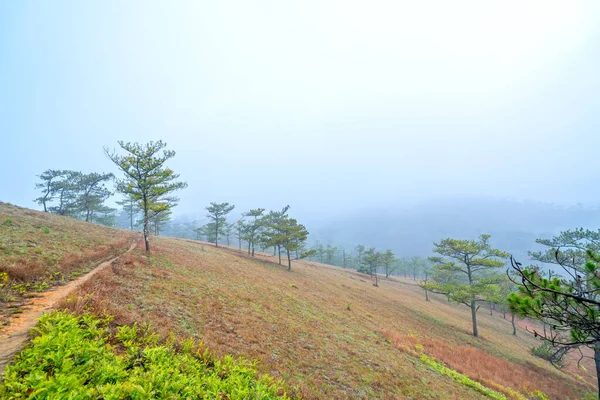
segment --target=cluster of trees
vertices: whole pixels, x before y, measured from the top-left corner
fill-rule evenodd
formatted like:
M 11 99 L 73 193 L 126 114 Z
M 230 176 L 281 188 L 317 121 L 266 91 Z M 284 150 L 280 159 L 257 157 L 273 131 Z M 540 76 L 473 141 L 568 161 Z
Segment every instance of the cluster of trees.
M 516 334 L 514 314 L 540 321 L 540 328 L 534 328 L 530 331 L 543 341 L 544 357 L 557 365 L 561 365 L 562 358 L 570 351 L 578 351 L 581 359 L 588 357 L 582 350 L 585 346 L 591 349 L 596 367 L 598 383 L 600 388 L 600 230 L 596 231 L 581 228 L 562 232 L 553 238 L 535 240 L 539 244 L 545 246 L 544 251 L 528 252 L 533 264 L 524 266 L 507 253 L 491 246 L 489 242 L 490 235 L 482 235 L 476 240 L 444 239 L 434 245 L 433 251 L 438 255 L 429 258 L 432 264 L 427 270 L 421 285 L 428 301 L 428 292 L 442 293 L 450 300 L 463 304 L 470 308 L 473 326 L 473 335 L 478 337 L 477 312 L 481 305 L 487 303 L 492 311 L 494 304 L 500 304 L 504 310 L 508 307 L 512 316 L 513 334 Z M 509 258 L 510 266 L 505 268 Z
M 227 203 L 212 203 L 206 209 L 209 222 L 201 227 L 194 230 L 198 239 L 203 238 L 219 247 L 219 238 L 225 238 L 228 247 L 233 237 L 237 238 L 239 251 L 241 251 L 243 242 L 247 243 L 248 254 L 254 256 L 256 247 L 260 247 L 263 251 L 272 247 L 274 255 L 278 254 L 280 266 L 282 262 L 282 250 L 287 254 L 288 270 L 291 270 L 292 254 L 296 260 L 312 255 L 312 251 L 306 251 L 306 241 L 309 235 L 306 227 L 288 215 L 289 206 L 285 206 L 282 210 L 265 212 L 264 208 L 252 209 L 242 214 L 242 218 L 235 223 L 229 223 L 225 217 L 236 207 Z
M 490 235 L 482 235 L 476 240 L 460 240 L 448 238 L 434 244 L 433 252 L 438 256 L 426 258 L 418 256 L 406 257 L 397 257 L 391 249 L 381 251 L 375 248 L 368 248 L 363 245 L 358 245 L 350 252 L 330 244 L 324 245 L 318 242 L 312 247 L 313 253 L 311 259 L 322 263 L 355 269 L 372 277 L 375 286 L 379 285 L 380 276 L 390 277 L 394 275 L 414 279 L 425 291 L 425 298 L 429 301 L 429 292 L 444 294 L 448 300 L 467 305 L 471 311 L 474 336 L 478 336 L 477 312 L 481 306 L 487 306 L 492 314 L 497 305 L 506 319 L 508 309 L 514 333 L 516 336 L 515 313 L 510 311 L 507 297 L 516 290 L 516 285 L 506 276 L 506 264 L 509 254 L 491 246 L 489 242 Z
M 324 245 L 317 241 L 312 248 L 313 254 L 310 258 L 311 260 L 326 264 L 355 269 L 359 272 L 369 274 L 377 280 L 375 273 L 382 274 L 387 278 L 393 275 L 408 277 L 410 276 L 415 281 L 424 275 L 428 264 L 427 259 L 419 256 L 405 257 L 398 258 L 391 249 L 387 249 L 384 251 L 380 251 L 375 248 L 368 248 L 360 244 L 354 247 L 353 251 L 348 251 L 344 248 L 339 248 L 330 244 Z
M 146 249 L 150 251 L 149 236 L 151 231 L 158 235 L 161 229 L 170 218 L 172 211 L 179 199 L 171 194 L 175 191 L 187 187 L 186 183 L 176 181 L 180 177 L 166 166 L 165 162 L 176 155 L 174 151 L 166 150 L 166 143 L 161 141 L 144 144 L 120 142 L 119 145 L 124 154 L 104 149 L 106 155 L 125 175 L 119 180 L 111 173 L 85 173 L 69 170 L 47 170 L 39 175 L 40 181 L 34 186 L 41 191 L 41 195 L 34 200 L 47 212 L 73 217 L 110 226 L 114 226 L 121 222 L 121 226 L 133 229 L 140 225 L 143 227 Z M 123 200 L 115 202 L 123 208 L 119 217 L 115 209 L 106 205 L 106 201 L 113 195 L 115 189 L 123 195 Z M 107 186 L 113 181 L 116 185 L 112 190 Z
M 550 239 L 538 239 L 537 242 L 547 248 L 543 251 L 529 253 L 531 258 L 539 263 L 525 267 L 511 257 L 511 280 L 519 289 L 509 295 L 508 302 L 512 310 L 520 315 L 536 319 L 543 323 L 543 330 L 534 330 L 534 334 L 555 349 L 554 354 L 564 354 L 563 349 L 579 351 L 581 358 L 587 357 L 581 348 L 588 347 L 593 351 L 593 357 L 596 367 L 598 384 L 600 389 L 600 230 L 594 231 L 580 228 L 563 232 Z M 542 265 L 550 265 L 554 268 L 544 274 Z
M 387 279 L 394 271 L 398 269 L 398 260 L 393 252 L 389 249 L 384 252 L 380 252 L 375 248 L 366 248 L 362 245 L 358 245 L 356 248 L 356 261 L 358 266 L 357 271 L 363 273 L 369 274 L 374 280 L 374 286 L 378 286 L 379 278 L 379 273 L 383 268 L 383 270 Z
M 209 214 L 205 215 L 209 218 L 210 222 L 194 230 L 198 239 L 204 238 L 209 242 L 215 243 L 218 248 L 219 245 L 219 237 L 225 237 L 227 246 L 229 246 L 233 235 L 233 224 L 227 222 L 226 216 L 236 207 L 226 202 L 224 203 L 217 203 L 211 202 L 209 206 L 205 208 Z
M 35 187 L 41 191 L 41 196 L 33 200 L 43 207 L 44 211 L 85 220 L 91 222 L 110 224 L 114 216 L 114 209 L 105 205 L 106 201 L 113 193 L 106 185 L 114 180 L 114 175 L 110 173 L 83 173 L 79 171 L 67 170 L 57 170 L 49 169 L 39 175 L 40 182 L 36 183 Z

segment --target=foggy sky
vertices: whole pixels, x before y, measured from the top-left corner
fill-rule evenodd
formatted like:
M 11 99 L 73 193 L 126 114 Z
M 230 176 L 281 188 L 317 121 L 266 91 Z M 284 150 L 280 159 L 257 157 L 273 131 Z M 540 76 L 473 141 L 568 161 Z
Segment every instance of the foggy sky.
M 175 213 L 201 213 L 209 201 L 229 201 L 241 211 L 253 207 L 277 208 L 290 203 L 294 215 L 326 219 L 353 211 L 461 196 L 487 196 L 564 203 L 598 204 L 600 125 L 600 3 L 596 1 L 506 1 L 502 2 L 460 1 L 304 1 L 95 2 L 37 1 L 0 3 L 0 200 L 34 208 L 36 175 L 49 168 L 119 173 L 103 153 L 102 146 L 115 147 L 118 140 L 143 142 L 162 139 L 178 154 L 169 164 L 189 184 Z

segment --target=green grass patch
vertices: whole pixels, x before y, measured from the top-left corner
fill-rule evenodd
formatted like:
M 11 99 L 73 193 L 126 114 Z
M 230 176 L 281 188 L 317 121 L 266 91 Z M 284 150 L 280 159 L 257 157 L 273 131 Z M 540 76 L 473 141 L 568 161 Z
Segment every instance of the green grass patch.
M 113 399 L 167 399 L 182 398 L 247 399 L 288 399 L 281 387 L 281 383 L 266 375 L 259 376 L 253 363 L 228 356 L 218 359 L 209 354 L 202 344 L 197 345 L 192 341 L 179 341 L 172 339 L 160 344 L 158 337 L 148 328 L 141 329 L 137 326 L 122 326 L 112 331 L 108 327 L 109 320 L 97 318 L 89 314 L 78 316 L 66 312 L 56 311 L 42 317 L 33 332 L 35 336 L 29 346 L 20 353 L 6 371 L 4 381 L 0 387 L 0 398 L 56 399 L 60 398 Z
M 420 359 L 422 362 L 444 375 L 453 378 L 454 380 L 462 385 L 472 388 L 490 398 L 500 400 L 507 400 L 507 397 L 503 394 L 493 390 L 471 379 L 466 375 L 447 367 L 442 363 L 436 360 L 436 359 L 425 354 L 421 354 Z

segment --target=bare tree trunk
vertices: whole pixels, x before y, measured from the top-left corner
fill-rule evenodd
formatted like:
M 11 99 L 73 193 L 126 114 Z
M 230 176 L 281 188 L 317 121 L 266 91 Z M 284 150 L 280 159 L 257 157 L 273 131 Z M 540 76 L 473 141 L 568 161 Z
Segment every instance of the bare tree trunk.
M 45 194 L 43 198 L 42 199 L 43 206 L 44 210 L 44 212 L 47 212 L 47 207 L 46 205 L 47 199 L 50 193 L 50 188 L 51 180 L 49 180 L 47 184 L 47 189 Z
M 506 307 L 504 304 L 502 308 L 503 312 L 503 318 L 506 319 Z
M 143 198 L 144 208 L 144 222 L 143 231 L 145 243 L 145 248 L 148 253 L 150 250 L 149 240 L 148 213 L 148 209 L 149 207 L 147 198 L 144 194 Z
M 375 269 L 374 274 L 375 278 L 375 282 L 374 286 L 378 287 L 378 280 L 377 269 Z
M 291 271 L 291 260 L 290 253 L 288 249 L 285 250 L 287 250 L 288 264 L 288 271 Z
M 219 229 L 218 218 L 218 214 L 215 220 L 215 246 L 218 247 L 218 237 Z
M 598 397 L 600 400 L 600 344 L 596 342 L 594 349 L 594 358 L 596 370 L 597 379 L 598 387 Z
M 489 308 L 490 306 L 489 312 L 490 310 L 490 316 L 494 315 L 493 314 L 493 303 L 491 302 L 489 302 Z
M 514 320 L 515 322 L 515 314 L 511 312 L 511 322 L 513 330 L 513 336 L 516 336 L 516 326 Z
M 279 265 L 281 265 L 281 248 L 278 244 L 277 248 L 278 250 L 279 260 Z
M 470 308 L 471 307 L 472 320 L 473 330 L 473 336 L 478 337 L 478 331 L 476 313 L 477 311 L 476 302 L 477 301 L 473 300 L 471 302 Z
M 547 336 L 546 331 L 546 326 L 545 322 L 543 322 L 543 326 L 544 336 L 545 337 Z
M 426 301 L 430 301 L 428 297 L 428 291 L 429 290 L 425 289 L 425 293 Z

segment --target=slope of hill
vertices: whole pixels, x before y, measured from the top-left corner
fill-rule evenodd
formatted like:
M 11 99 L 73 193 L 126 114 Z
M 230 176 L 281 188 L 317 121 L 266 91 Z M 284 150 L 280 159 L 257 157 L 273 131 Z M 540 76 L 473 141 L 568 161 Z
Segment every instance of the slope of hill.
M 117 324 L 130 324 L 140 321 L 150 322 L 161 335 L 167 336 L 171 331 L 180 337 L 193 337 L 204 342 L 212 351 L 221 356 L 231 354 L 258 360 L 261 370 L 285 381 L 294 394 L 309 398 L 480 398 L 484 393 L 456 381 L 451 374 L 444 374 L 423 361 L 422 356 L 437 358 L 452 370 L 456 369 L 508 398 L 536 398 L 535 391 L 543 391 L 552 398 L 581 398 L 582 394 L 594 388 L 593 374 L 575 370 L 573 363 L 563 371 L 556 370 L 547 363 L 530 355 L 529 349 L 537 341 L 520 327 L 518 337 L 513 337 L 510 322 L 497 315 L 491 317 L 481 313 L 481 339 L 469 335 L 470 319 L 466 309 L 448 303 L 442 298 L 427 303 L 417 286 L 397 281 L 383 281 L 380 288 L 373 287 L 368 278 L 355 272 L 302 261 L 294 263 L 292 272 L 288 272 L 272 262 L 267 254 L 255 259 L 231 249 L 217 248 L 198 242 L 160 238 L 154 241 L 154 250 L 149 259 L 141 252 L 128 254 L 99 276 L 83 285 L 77 294 L 61 306 L 73 311 L 92 310 L 113 315 Z
M 431 301 L 426 301 L 419 287 L 409 281 L 381 280 L 379 288 L 373 286 L 368 277 L 352 271 L 305 261 L 294 261 L 291 273 L 277 265 L 271 255 L 261 254 L 254 258 L 230 248 L 216 248 L 210 244 L 180 239 L 154 238 L 152 254 L 148 255 L 139 246 L 84 282 L 56 307 L 80 315 L 90 312 L 106 324 L 105 316 L 113 319 L 100 333 L 100 342 L 88 343 L 94 354 L 104 354 L 97 362 L 116 371 L 123 380 L 132 367 L 142 381 L 149 378 L 142 354 L 170 353 L 184 360 L 190 345 L 146 347 L 144 351 L 121 332 L 128 327 L 151 325 L 151 329 L 168 343 L 191 339 L 213 355 L 196 357 L 208 375 L 183 377 L 202 386 L 202 379 L 214 379 L 215 387 L 226 387 L 230 369 L 216 370 L 230 355 L 256 361 L 249 366 L 286 383 L 286 393 L 305 398 L 393 398 L 412 399 L 541 398 L 566 399 L 583 398 L 595 390 L 594 367 L 586 362 L 587 372 L 576 368 L 573 359 L 562 372 L 530 354 L 529 347 L 539 344 L 523 327 L 530 322 L 521 321 L 517 337 L 512 336 L 511 324 L 500 315 L 480 312 L 480 339 L 470 336 L 470 317 L 466 309 L 434 296 Z M 28 266 L 29 252 L 16 256 L 26 238 L 39 246 L 38 254 L 63 260 L 53 264 L 56 271 L 73 273 L 66 261 L 78 254 L 94 254 L 94 245 L 108 251 L 110 243 L 127 242 L 129 233 L 94 226 L 64 218 L 2 205 L 2 219 L 12 221 L 2 228 L 3 252 L 0 256 L 1 265 L 14 268 L 22 261 Z M 90 335 L 79 328 L 91 327 L 88 316 L 78 321 L 60 315 L 46 318 L 38 333 L 46 336 L 33 342 L 17 359 L 18 364 L 9 369 L 10 390 L 16 388 L 27 394 L 26 371 L 34 371 L 39 352 L 56 351 L 69 343 L 51 341 L 70 334 L 71 330 L 56 333 L 53 327 L 71 327 L 73 335 Z M 29 376 L 43 387 L 53 384 L 45 374 L 53 373 L 55 366 Z M 255 377 L 252 368 L 245 374 L 246 390 L 270 379 Z M 266 389 L 268 399 L 285 392 L 273 386 Z M 120 382 L 112 390 L 131 390 L 131 383 Z M 88 378 L 75 381 L 78 390 L 84 390 Z M 90 264 L 88 259 L 74 270 L 83 272 Z M 112 350 L 127 357 L 129 361 L 113 357 Z M 220 397 L 243 398 L 222 392 L 217 392 Z M 24 233 L 18 241 L 14 227 Z
M 14 206 L 0 202 L 0 327 L 9 323 L 11 315 L 19 314 L 24 304 L 38 293 L 58 285 L 62 285 L 90 270 L 90 268 L 127 250 L 133 239 L 133 233 L 105 227 L 73 219 Z

